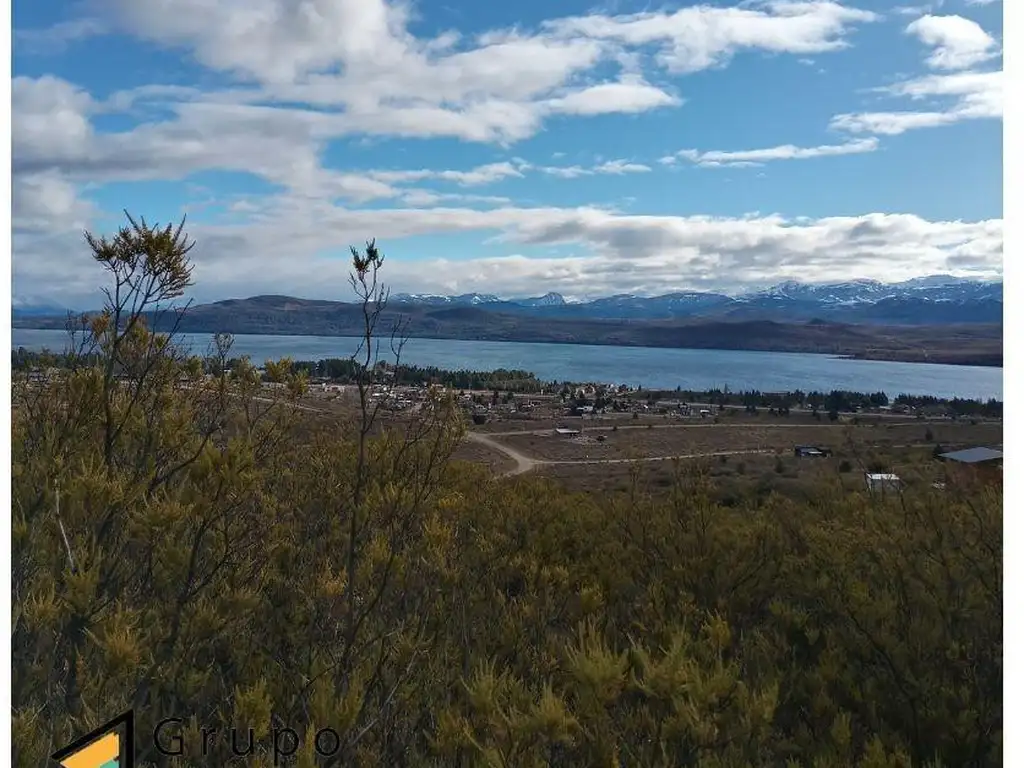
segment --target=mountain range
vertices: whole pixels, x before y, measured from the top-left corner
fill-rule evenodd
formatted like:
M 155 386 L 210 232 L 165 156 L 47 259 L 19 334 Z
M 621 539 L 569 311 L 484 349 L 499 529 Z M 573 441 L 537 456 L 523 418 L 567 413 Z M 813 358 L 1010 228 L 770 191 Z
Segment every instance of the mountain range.
M 713 292 L 676 292 L 654 296 L 620 294 L 588 300 L 571 300 L 556 292 L 529 298 L 503 299 L 493 294 L 472 293 L 451 295 L 397 293 L 391 296 L 392 306 L 442 308 L 471 307 L 492 313 L 560 319 L 649 320 L 709 319 L 724 321 L 772 320 L 783 323 L 816 320 L 853 324 L 934 325 L 1002 322 L 1003 285 L 1001 281 L 978 281 L 938 274 L 897 283 L 861 280 L 833 283 L 784 282 L 770 288 L 733 295 Z M 65 315 L 67 311 L 48 304 L 15 306 L 12 313 L 15 319 L 48 318 Z M 225 301 L 200 306 L 220 306 Z M 253 297 L 252 301 L 269 297 Z
M 622 294 L 583 301 L 571 301 L 554 291 L 538 297 L 504 300 L 492 294 L 472 293 L 452 296 L 402 293 L 393 295 L 392 300 L 398 304 L 429 307 L 474 307 L 493 312 L 560 319 L 661 320 L 699 318 L 729 321 L 771 320 L 782 322 L 817 320 L 856 324 L 932 325 L 1002 322 L 1002 281 L 975 281 L 943 275 L 936 275 L 895 283 L 861 280 L 836 283 L 808 284 L 790 281 L 766 289 L 735 295 L 710 292 L 676 292 L 652 297 Z
M 939 276 L 893 285 L 863 280 L 825 285 L 784 283 L 769 289 L 738 296 L 685 291 L 652 297 L 621 295 L 574 303 L 555 293 L 529 299 L 507 300 L 487 295 L 434 296 L 399 294 L 392 296 L 378 327 L 386 329 L 401 321 L 408 336 L 422 338 L 819 353 L 873 359 L 998 366 L 1002 365 L 1002 284 L 974 282 Z M 213 333 L 334 336 L 354 336 L 362 333 L 362 316 L 359 304 L 271 295 L 192 305 L 180 320 L 179 332 L 201 334 Z M 67 313 L 35 313 L 23 306 L 14 310 L 14 328 L 64 329 Z M 168 330 L 168 313 L 150 318 L 157 330 Z

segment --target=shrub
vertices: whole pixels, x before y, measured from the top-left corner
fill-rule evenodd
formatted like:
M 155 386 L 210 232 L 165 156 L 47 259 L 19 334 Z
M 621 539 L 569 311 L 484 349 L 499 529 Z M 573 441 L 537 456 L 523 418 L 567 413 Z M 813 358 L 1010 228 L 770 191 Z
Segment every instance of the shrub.
M 848 473 L 852 471 L 852 466 L 850 462 L 844 459 L 840 463 L 838 467 L 839 472 L 844 473 Z
M 197 723 L 184 734 L 185 745 L 203 744 L 198 729 L 260 728 L 249 764 L 271 765 L 266 736 L 271 724 L 292 728 L 311 746 L 316 728 L 338 733 L 334 765 L 618 765 L 819 766 L 1000 765 L 1002 743 L 1002 493 L 904 495 L 899 506 L 859 493 L 837 499 L 827 487 L 809 488 L 807 502 L 774 496 L 782 478 L 765 471 L 753 491 L 719 493 L 705 464 L 663 468 L 640 490 L 638 469 L 622 495 L 572 492 L 540 476 L 495 480 L 481 467 L 448 460 L 464 435 L 443 400 L 415 431 L 360 432 L 360 422 L 339 424 L 292 409 L 305 383 L 282 363 L 267 363 L 268 375 L 289 385 L 268 404 L 250 366 L 207 386 L 201 368 L 165 349 L 140 325 L 120 330 L 98 318 L 101 364 L 84 364 L 42 389 L 16 388 L 11 430 L 12 698 L 12 765 L 43 765 L 52 751 L 133 705 L 139 734 L 167 716 Z M 159 275 L 175 262 L 170 235 L 127 232 L 117 247 L 97 249 L 113 272 L 131 272 L 135 254 Z M 357 286 L 376 285 L 377 253 L 354 254 Z M 182 768 L 229 764 L 228 739 L 217 738 L 211 755 L 180 762 Z M 147 739 L 139 739 L 138 764 L 163 763 Z M 131 392 L 104 370 L 118 358 Z M 299 765 L 315 765 L 314 755 L 299 753 Z

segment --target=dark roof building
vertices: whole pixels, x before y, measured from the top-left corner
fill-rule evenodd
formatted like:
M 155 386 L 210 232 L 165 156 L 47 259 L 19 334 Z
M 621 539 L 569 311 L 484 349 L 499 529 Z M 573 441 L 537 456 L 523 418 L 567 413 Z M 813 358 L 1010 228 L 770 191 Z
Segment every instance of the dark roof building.
M 976 447 L 940 454 L 938 458 L 945 460 L 966 464 L 979 464 L 998 461 L 1002 461 L 1003 455 L 1001 451 L 985 447 Z

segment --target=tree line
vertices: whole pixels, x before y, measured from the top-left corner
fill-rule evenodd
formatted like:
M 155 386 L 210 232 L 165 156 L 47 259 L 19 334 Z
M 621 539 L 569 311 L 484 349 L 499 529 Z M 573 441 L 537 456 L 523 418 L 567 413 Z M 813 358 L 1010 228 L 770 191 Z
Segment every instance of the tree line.
M 932 407 L 945 409 L 956 415 L 1001 418 L 1004 404 L 998 399 L 941 398 L 927 395 L 899 394 L 891 400 L 885 392 L 864 393 L 844 390 L 765 392 L 756 389 L 732 391 L 728 389 L 685 390 L 680 387 L 670 390 L 598 388 L 602 393 L 592 398 L 585 397 L 580 390 L 581 383 L 544 381 L 529 371 L 500 369 L 490 371 L 448 370 L 433 366 L 420 366 L 402 363 L 395 365 L 380 360 L 373 368 L 379 380 L 401 385 L 418 386 L 437 385 L 460 391 L 471 390 L 523 394 L 558 393 L 563 400 L 582 405 L 610 406 L 613 402 L 626 409 L 625 400 L 643 397 L 649 404 L 662 400 L 678 400 L 716 405 L 773 408 L 785 412 L 794 407 L 838 413 L 889 406 L 904 406 L 912 410 Z M 352 358 L 328 358 L 315 361 L 291 361 L 292 373 L 342 384 L 352 384 L 359 376 L 360 364 Z M 18 371 L 52 367 L 66 367 L 72 362 L 94 364 L 99 357 L 86 358 L 79 354 L 33 351 L 19 347 L 12 351 L 12 369 Z M 243 363 L 240 358 L 228 358 L 224 364 L 231 369 Z M 207 373 L 213 370 L 204 362 Z

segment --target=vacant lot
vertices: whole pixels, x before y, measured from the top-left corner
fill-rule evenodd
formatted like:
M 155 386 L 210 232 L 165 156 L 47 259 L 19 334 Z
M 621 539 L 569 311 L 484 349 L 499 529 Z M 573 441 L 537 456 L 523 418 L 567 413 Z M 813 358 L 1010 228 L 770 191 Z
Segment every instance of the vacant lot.
M 574 490 L 619 493 L 637 492 L 658 495 L 671 492 L 680 482 L 685 496 L 686 476 L 696 470 L 704 471 L 711 479 L 711 497 L 729 506 L 743 499 L 763 499 L 773 493 L 800 500 L 820 497 L 822 488 L 833 487 L 837 492 L 864 491 L 864 471 L 889 471 L 898 474 L 908 487 L 928 493 L 933 491 L 931 483 L 945 479 L 945 465 L 933 459 L 929 448 L 880 448 L 862 449 L 855 455 L 842 452 L 828 459 L 797 459 L 791 455 L 754 455 L 716 457 L 698 460 L 647 461 L 625 464 L 553 464 L 540 466 L 536 472 Z
M 815 445 L 848 452 L 865 446 L 932 445 L 937 443 L 948 449 L 968 445 L 999 445 L 1002 441 L 1001 425 L 993 423 L 970 424 L 953 422 L 856 425 L 848 424 L 822 424 L 736 423 L 729 421 L 718 424 L 666 424 L 647 426 L 622 425 L 618 429 L 590 427 L 579 437 L 572 438 L 554 434 L 491 434 L 494 438 L 526 454 L 548 461 L 575 461 L 599 459 L 621 459 L 723 452 L 768 450 L 790 453 L 795 445 Z
M 461 443 L 453 456 L 454 460 L 471 462 L 485 465 L 495 474 L 502 474 L 509 471 L 515 467 L 515 462 L 507 456 L 479 443 L 468 441 Z

